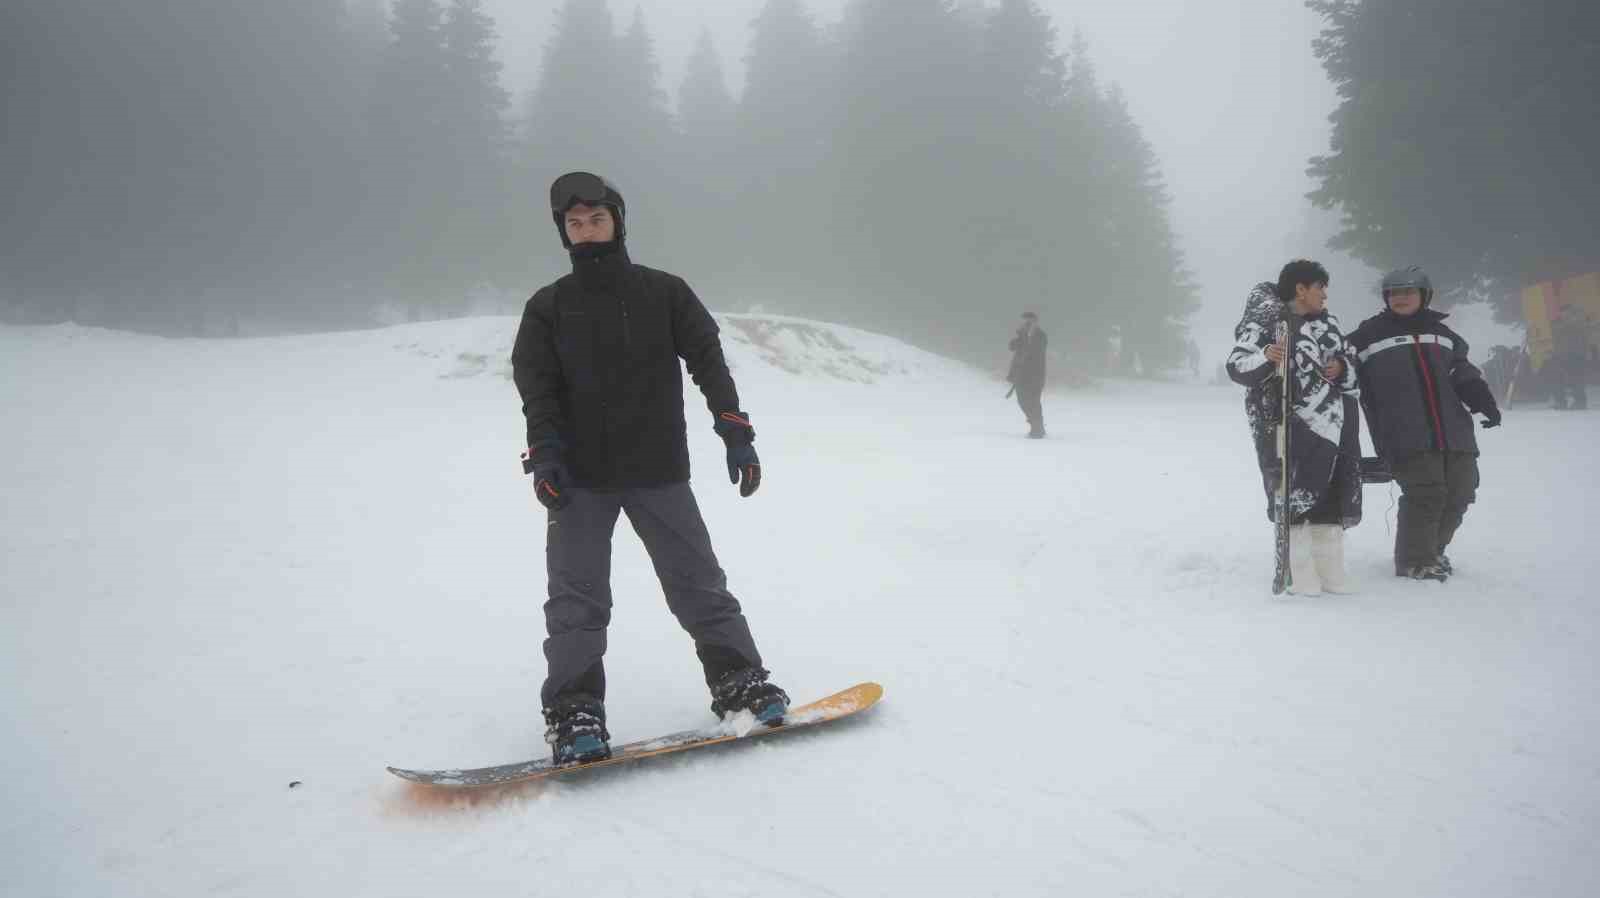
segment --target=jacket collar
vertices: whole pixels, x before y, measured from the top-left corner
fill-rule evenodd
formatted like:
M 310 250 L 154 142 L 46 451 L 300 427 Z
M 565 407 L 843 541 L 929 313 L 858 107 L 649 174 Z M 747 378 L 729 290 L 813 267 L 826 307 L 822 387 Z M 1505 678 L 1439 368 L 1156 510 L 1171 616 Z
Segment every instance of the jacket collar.
M 1408 316 L 1400 316 L 1386 306 L 1379 316 L 1393 323 L 1410 328 L 1422 328 L 1442 321 L 1449 315 L 1429 308 L 1420 309 L 1416 314 Z
M 584 244 L 573 247 L 569 252 L 573 267 L 573 273 L 584 288 L 603 288 L 614 286 L 632 265 L 624 244 L 620 240 L 604 244 Z

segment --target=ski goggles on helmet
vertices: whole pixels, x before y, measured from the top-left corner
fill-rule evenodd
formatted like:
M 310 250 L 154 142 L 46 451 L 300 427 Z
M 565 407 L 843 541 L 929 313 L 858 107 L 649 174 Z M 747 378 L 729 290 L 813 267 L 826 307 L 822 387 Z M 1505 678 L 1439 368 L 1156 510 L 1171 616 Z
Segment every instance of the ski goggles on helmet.
M 616 205 L 618 201 L 618 194 L 607 181 L 599 176 L 586 172 L 572 172 L 557 178 L 551 187 L 550 198 L 552 212 L 562 214 L 579 204 L 594 206 L 606 204 Z

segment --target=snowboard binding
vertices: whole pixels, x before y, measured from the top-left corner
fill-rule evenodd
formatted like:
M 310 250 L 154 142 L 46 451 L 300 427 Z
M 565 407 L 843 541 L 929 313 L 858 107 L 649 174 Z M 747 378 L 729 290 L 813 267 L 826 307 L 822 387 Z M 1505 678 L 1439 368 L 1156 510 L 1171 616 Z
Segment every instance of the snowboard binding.
M 605 727 L 605 714 L 603 703 L 587 695 L 574 695 L 558 699 L 554 705 L 543 712 L 547 726 L 545 740 L 552 748 L 552 762 L 561 767 L 611 758 L 610 736 Z

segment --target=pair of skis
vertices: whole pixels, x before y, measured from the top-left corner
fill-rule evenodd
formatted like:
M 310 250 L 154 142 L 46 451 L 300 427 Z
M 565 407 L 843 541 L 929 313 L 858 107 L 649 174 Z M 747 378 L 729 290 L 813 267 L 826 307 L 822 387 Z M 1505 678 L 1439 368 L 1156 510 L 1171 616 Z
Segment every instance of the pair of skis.
M 1277 448 L 1279 460 L 1278 482 L 1274 497 L 1275 547 L 1276 557 L 1272 588 L 1273 595 L 1280 595 L 1293 585 L 1290 556 L 1291 538 L 1289 498 L 1291 489 L 1291 423 L 1294 414 L 1295 380 L 1292 363 L 1302 319 L 1285 303 L 1284 320 L 1280 323 L 1278 337 L 1283 340 L 1284 354 L 1279 373 L 1280 379 L 1281 400 L 1277 436 Z

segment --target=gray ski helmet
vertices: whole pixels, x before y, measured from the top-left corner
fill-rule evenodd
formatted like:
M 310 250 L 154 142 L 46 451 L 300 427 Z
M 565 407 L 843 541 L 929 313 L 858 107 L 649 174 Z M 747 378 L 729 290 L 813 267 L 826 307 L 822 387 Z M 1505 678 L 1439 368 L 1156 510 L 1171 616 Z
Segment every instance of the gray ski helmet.
M 1384 303 L 1387 308 L 1389 293 L 1394 290 L 1414 288 L 1420 290 L 1423 308 L 1428 308 L 1433 297 L 1433 289 L 1429 277 L 1420 267 L 1412 266 L 1407 268 L 1391 271 L 1383 277 L 1380 288 Z
M 553 182 L 550 191 L 550 201 L 553 219 L 564 246 L 569 249 L 572 245 L 566 234 L 563 220 L 565 213 L 578 204 L 594 206 L 603 205 L 611 210 L 616 224 L 615 238 L 620 242 L 625 236 L 626 205 L 620 192 L 611 182 L 598 175 L 580 171 L 563 174 Z

